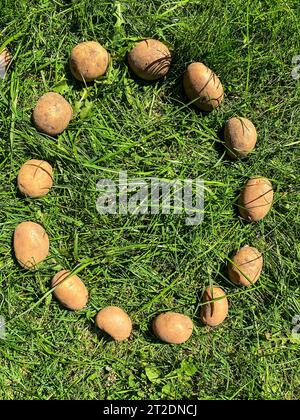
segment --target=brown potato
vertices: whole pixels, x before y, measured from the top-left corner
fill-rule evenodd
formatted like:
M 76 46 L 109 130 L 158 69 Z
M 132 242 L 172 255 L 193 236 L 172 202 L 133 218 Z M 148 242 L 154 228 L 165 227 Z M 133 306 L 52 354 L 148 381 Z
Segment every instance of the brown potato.
M 43 95 L 38 101 L 33 111 L 33 120 L 35 125 L 38 130 L 42 132 L 51 136 L 55 136 L 63 132 L 67 127 L 73 115 L 73 111 L 71 106 L 62 96 L 54 92 L 50 92 Z
M 128 314 L 118 307 L 112 306 L 108 306 L 99 312 L 96 317 L 96 323 L 99 328 L 111 336 L 114 340 L 118 341 L 122 341 L 127 339 L 130 335 L 132 330 L 132 322 Z
M 18 187 L 21 193 L 29 197 L 36 198 L 41 197 L 46 195 L 52 187 L 53 183 L 53 171 L 52 167 L 48 162 L 41 160 L 30 160 L 25 162 L 21 168 L 18 175 L 17 180 Z
M 241 216 L 248 221 L 257 221 L 261 220 L 266 216 L 270 209 L 272 205 L 273 199 L 273 190 L 271 182 L 266 178 L 260 177 L 255 178 L 250 178 L 245 185 L 240 195 L 238 204 L 239 210 Z
M 42 226 L 36 223 L 32 222 L 22 222 L 16 227 L 14 234 L 14 250 L 16 258 L 21 266 L 27 269 L 31 269 L 35 268 L 41 262 L 46 259 L 49 253 L 49 240 L 48 236 L 46 232 Z
M 220 80 L 215 73 L 202 63 L 198 62 L 194 62 L 188 66 L 183 78 L 183 83 L 185 92 L 188 98 L 192 101 L 198 98 L 194 103 L 200 110 L 208 112 L 213 110 L 215 108 L 219 107 L 224 97 L 224 92 L 222 84 Z
M 128 62 L 129 66 L 134 73 L 140 78 L 149 81 L 156 80 L 165 76 L 168 72 L 170 68 L 171 62 L 171 54 L 167 46 L 161 42 L 154 39 L 145 39 L 135 45 L 128 55 Z
M 85 42 L 81 42 L 72 49 L 70 59 L 70 69 L 73 75 L 77 80 L 82 81 L 90 82 L 102 76 L 106 73 L 109 63 L 109 54 L 105 48 L 101 46 L 98 42 L 92 41 Z
M 182 314 L 174 312 L 167 312 L 159 315 L 154 319 L 152 325 L 154 333 L 159 339 L 165 342 L 172 344 L 179 344 L 183 343 L 189 339 L 192 334 L 193 328 L 193 324 L 192 320 L 188 317 Z
M 203 323 L 207 325 L 212 327 L 220 325 L 226 318 L 228 314 L 228 301 L 225 292 L 220 288 L 216 286 L 211 286 L 213 287 L 208 287 L 205 291 L 203 295 L 203 301 L 208 302 L 213 301 L 213 302 L 203 305 L 201 309 L 201 314 L 200 316 Z
M 230 280 L 235 284 L 245 286 L 249 286 L 255 283 L 258 279 L 262 271 L 263 259 L 261 254 L 256 248 L 248 246 L 244 246 L 238 250 L 236 254 L 232 258 L 232 262 L 228 262 L 228 272 Z
M 86 287 L 82 281 L 78 276 L 74 274 L 67 278 L 71 271 L 62 270 L 53 277 L 52 282 L 52 288 L 57 286 L 53 292 L 55 296 L 63 305 L 69 309 L 74 310 L 79 310 L 83 309 L 86 305 L 88 300 L 88 291 Z
M 249 120 L 245 118 L 239 117 L 237 118 L 235 117 L 228 120 L 225 126 L 225 143 L 227 150 L 228 155 L 233 158 L 242 157 L 246 156 L 253 151 L 257 141 L 257 132 L 255 127 L 253 123 Z

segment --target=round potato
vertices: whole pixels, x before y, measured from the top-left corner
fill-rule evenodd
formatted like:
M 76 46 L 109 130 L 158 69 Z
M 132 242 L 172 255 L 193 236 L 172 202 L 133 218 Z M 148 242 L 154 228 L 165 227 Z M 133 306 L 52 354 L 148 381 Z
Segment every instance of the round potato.
M 113 339 L 117 341 L 121 341 L 126 340 L 130 336 L 132 329 L 132 322 L 128 314 L 118 307 L 112 306 L 108 306 L 99 312 L 96 317 L 96 323 L 99 328 L 103 331 L 110 335 Z
M 257 132 L 255 127 L 253 123 L 249 120 L 245 118 L 241 117 L 235 117 L 228 120 L 225 126 L 225 131 L 224 135 L 225 139 L 225 143 L 227 150 L 228 155 L 233 158 L 242 157 L 246 157 L 249 153 L 253 151 L 257 141 Z
M 36 223 L 32 222 L 22 222 L 16 227 L 14 234 L 14 250 L 16 258 L 21 266 L 27 269 L 31 269 L 35 268 L 41 262 L 46 259 L 49 253 L 49 240 L 48 236 L 46 232 L 42 226 Z
M 83 309 L 86 305 L 88 300 L 88 291 L 86 287 L 80 278 L 76 275 L 70 275 L 70 271 L 62 270 L 53 277 L 52 282 L 52 288 L 56 287 L 53 292 L 55 296 L 61 303 L 63 305 L 69 309 L 74 310 L 79 310 Z
M 102 76 L 106 73 L 109 63 L 109 55 L 108 51 L 97 42 L 93 41 L 85 41 L 87 42 L 82 42 L 77 45 L 72 49 L 70 59 L 70 69 L 73 75 L 77 80 L 82 81 L 90 82 Z
M 273 199 L 273 190 L 271 182 L 267 178 L 261 177 L 255 178 L 250 178 L 246 183 L 240 195 L 239 200 L 238 206 L 240 214 L 244 219 L 250 222 L 262 220 L 266 216 L 270 209 L 272 205 Z
M 165 76 L 168 72 L 170 68 L 171 62 L 171 54 L 167 46 L 161 42 L 154 39 L 145 39 L 135 45 L 128 55 L 128 62 L 129 66 L 134 73 L 140 78 L 147 81 L 157 80 Z
M 41 160 L 30 160 L 23 164 L 20 170 L 18 175 L 17 180 L 18 187 L 21 193 L 28 197 L 35 198 L 41 197 L 46 195 L 52 187 L 53 183 L 53 171 L 52 167 L 48 162 Z
M 261 254 L 256 248 L 248 246 L 244 246 L 238 250 L 236 254 L 232 258 L 232 262 L 228 262 L 228 272 L 230 280 L 234 283 L 238 285 L 247 286 L 253 285 L 258 279 L 261 273 L 263 264 L 263 259 Z
M 165 342 L 172 344 L 179 344 L 183 343 L 189 339 L 192 334 L 193 330 L 193 324 L 192 320 L 188 317 L 182 314 L 174 312 L 167 312 L 159 315 L 154 319 L 152 325 L 154 333 L 159 339 Z
M 219 325 L 224 322 L 228 314 L 228 301 L 225 292 L 221 288 L 214 286 L 207 288 L 204 293 L 203 298 L 203 302 L 211 302 L 202 306 L 201 311 L 201 319 L 204 324 L 214 327 Z
M 183 78 L 184 89 L 187 96 L 201 110 L 207 112 L 211 111 L 216 108 L 219 107 L 224 97 L 224 92 L 222 84 L 220 80 L 215 73 L 202 63 L 198 62 L 194 62 L 188 66 Z
M 33 120 L 35 125 L 38 130 L 50 136 L 55 136 L 63 132 L 67 127 L 73 115 L 73 111 L 71 106 L 62 96 L 54 92 L 50 92 L 43 95 L 38 101 L 33 111 Z

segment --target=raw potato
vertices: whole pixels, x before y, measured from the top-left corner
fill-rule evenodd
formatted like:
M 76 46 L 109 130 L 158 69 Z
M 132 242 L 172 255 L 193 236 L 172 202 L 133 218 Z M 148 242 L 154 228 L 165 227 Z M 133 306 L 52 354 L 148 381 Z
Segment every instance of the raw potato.
M 219 107 L 224 97 L 224 92 L 222 84 L 220 80 L 215 73 L 202 63 L 198 62 L 194 62 L 188 66 L 183 78 L 183 83 L 185 92 L 188 98 L 193 101 L 198 98 L 194 103 L 200 110 L 208 112 L 213 110 L 215 108 Z
M 241 216 L 249 222 L 262 220 L 266 216 L 270 209 L 272 205 L 273 199 L 273 190 L 271 182 L 266 178 L 260 177 L 252 178 L 248 180 L 243 189 L 239 198 L 239 211 Z
M 128 314 L 118 307 L 112 306 L 108 306 L 99 312 L 96 317 L 96 323 L 99 328 L 111 336 L 114 340 L 118 341 L 122 341 L 127 339 L 130 335 L 132 330 L 132 322 Z
M 228 314 L 228 301 L 225 292 L 220 288 L 216 286 L 212 286 L 207 288 L 204 293 L 203 298 L 203 302 L 208 302 L 214 300 L 214 302 L 209 303 L 202 306 L 201 311 L 201 319 L 204 324 L 214 327 L 220 325 L 226 318 Z
M 254 148 L 256 144 L 257 140 L 257 132 L 255 127 L 253 123 L 249 120 L 245 118 L 241 117 L 235 117 L 228 120 L 225 126 L 225 144 L 227 148 L 227 152 L 230 157 L 234 158 L 247 156 Z
M 35 125 L 38 130 L 42 132 L 51 136 L 55 136 L 63 132 L 67 127 L 73 115 L 73 111 L 71 106 L 62 96 L 54 92 L 50 92 L 43 95 L 38 101 L 33 111 L 33 120 Z
M 88 291 L 81 279 L 76 275 L 72 275 L 68 278 L 67 278 L 71 271 L 62 270 L 53 277 L 52 282 L 52 287 L 57 286 L 53 292 L 55 296 L 63 305 L 69 309 L 74 310 L 79 310 L 83 309 L 86 305 L 88 300 Z
M 22 166 L 19 172 L 17 179 L 18 187 L 21 193 L 29 197 L 36 198 L 41 197 L 46 195 L 52 187 L 53 183 L 53 171 L 52 167 L 48 162 L 41 160 L 29 160 Z
M 229 262 L 228 267 L 228 272 L 230 280 L 234 283 L 238 285 L 246 286 L 250 286 L 255 283 L 258 279 L 261 273 L 263 264 L 263 259 L 261 254 L 255 247 L 245 246 L 240 249 L 237 252 L 232 258 L 232 262 Z
M 134 73 L 140 78 L 149 81 L 156 80 L 161 78 L 165 76 L 168 72 L 170 68 L 171 62 L 171 54 L 167 46 L 161 42 L 154 39 L 146 39 L 136 44 L 133 48 L 128 55 L 128 62 L 129 66 Z
M 109 63 L 109 54 L 105 48 L 101 46 L 98 42 L 92 41 L 88 41 L 80 43 L 73 48 L 71 52 L 70 61 L 70 69 L 73 75 L 77 80 L 82 81 L 90 82 L 102 76 L 106 73 Z
M 16 227 L 14 234 L 14 250 L 16 258 L 21 266 L 27 269 L 31 269 L 35 268 L 41 262 L 46 259 L 49 253 L 49 240 L 48 236 L 46 232 L 42 226 L 36 223 L 32 222 L 23 222 Z
M 174 312 L 167 312 L 159 315 L 154 319 L 153 324 L 153 330 L 155 335 L 161 340 L 168 343 L 173 344 L 179 344 L 183 343 L 189 339 L 192 334 L 193 330 L 193 324 L 192 320 L 188 317 L 182 314 Z

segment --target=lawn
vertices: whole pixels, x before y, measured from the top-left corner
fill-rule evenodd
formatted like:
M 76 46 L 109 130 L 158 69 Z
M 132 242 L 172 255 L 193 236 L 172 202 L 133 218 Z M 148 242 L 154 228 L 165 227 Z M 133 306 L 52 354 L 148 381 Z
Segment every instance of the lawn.
M 0 48 L 7 44 L 13 55 L 13 64 L 5 80 L 0 83 L 0 314 L 6 321 L 6 339 L 0 339 L 0 399 L 300 399 L 300 341 L 292 337 L 293 317 L 300 314 L 299 262 L 300 258 L 300 216 L 299 197 L 300 175 L 300 82 L 292 78 L 293 58 L 300 54 L 300 0 L 264 0 L 99 1 L 0 0 Z M 128 178 L 204 179 L 205 183 L 205 212 L 203 224 L 188 227 L 182 215 L 99 215 L 96 208 L 98 179 L 117 179 L 120 170 L 127 171 Z M 182 74 L 191 61 L 202 61 L 215 71 L 223 83 L 226 96 L 221 108 L 205 115 L 188 103 L 182 88 Z M 173 55 L 171 71 L 165 80 L 152 83 L 141 82 L 132 75 L 126 64 L 126 54 L 135 42 L 146 37 L 156 38 L 169 44 Z M 11 245 L 16 224 L 30 219 L 42 224 L 50 236 L 50 257 L 35 271 L 24 271 L 15 261 Z M 72 78 L 68 68 L 68 59 L 72 46 L 83 40 L 98 40 L 111 54 L 112 62 L 109 72 L 104 78 L 86 87 Z M 72 103 L 75 115 L 68 129 L 56 139 L 36 132 L 31 120 L 32 108 L 41 94 L 55 90 Z M 273 208 L 262 222 L 248 224 L 239 217 L 236 206 L 239 193 L 246 180 L 253 175 L 269 177 L 276 193 Z M 21 165 L 28 159 L 46 159 L 55 169 L 55 186 L 45 198 L 35 200 L 22 197 L 16 189 L 16 177 Z M 253 120 L 258 130 L 257 148 L 247 159 L 232 161 L 226 157 L 222 134 L 224 124 L 231 116 L 243 116 Z M 259 281 L 252 287 L 245 289 L 233 285 L 227 278 L 226 263 L 233 251 L 246 244 L 257 247 L 264 255 L 264 269 Z M 64 309 L 49 292 L 53 275 L 63 268 L 77 270 L 89 289 L 90 299 L 87 308 L 77 313 Z M 163 344 L 152 334 L 151 321 L 156 314 L 168 310 L 184 313 L 192 318 L 196 328 L 190 340 L 180 346 Z M 118 343 L 102 335 L 95 325 L 95 316 L 99 309 L 111 304 L 120 306 L 131 315 L 135 326 L 130 340 Z M 227 292 L 230 305 L 229 318 L 215 330 L 201 325 L 199 314 L 202 292 L 211 283 L 220 285 Z

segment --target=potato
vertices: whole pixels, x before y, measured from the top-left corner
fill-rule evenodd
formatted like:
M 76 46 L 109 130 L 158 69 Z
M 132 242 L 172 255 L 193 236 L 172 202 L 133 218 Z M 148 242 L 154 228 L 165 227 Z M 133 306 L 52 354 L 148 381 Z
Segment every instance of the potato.
M 224 135 L 225 139 L 225 143 L 227 150 L 228 155 L 233 158 L 242 157 L 246 157 L 249 153 L 253 151 L 257 141 L 257 132 L 255 127 L 253 123 L 249 120 L 245 118 L 241 117 L 235 117 L 228 120 L 225 126 L 225 131 Z
M 196 100 L 194 103 L 200 110 L 208 112 L 220 106 L 221 103 L 224 97 L 224 91 L 221 82 L 214 72 L 202 63 L 198 62 L 193 62 L 188 66 L 183 78 L 183 84 L 186 95 L 192 101 Z
M 117 341 L 121 341 L 125 340 L 130 336 L 132 329 L 132 322 L 129 316 L 121 308 L 114 306 L 108 306 L 99 312 L 96 317 L 96 325 L 103 331 L 110 335 L 113 339 Z
M 41 262 L 46 259 L 49 253 L 49 240 L 48 236 L 46 232 L 42 226 L 36 223 L 32 222 L 21 222 L 16 228 L 14 234 L 14 250 L 16 258 L 21 266 L 27 269 L 31 269 L 35 268 Z
M 90 82 L 102 76 L 106 73 L 109 63 L 109 54 L 106 49 L 101 46 L 98 42 L 92 41 L 88 41 L 86 42 L 82 42 L 77 45 L 72 49 L 69 63 L 70 65 L 70 69 L 73 75 L 77 80 L 82 81 Z
M 228 262 L 228 272 L 230 280 L 235 284 L 245 286 L 249 286 L 255 283 L 258 279 L 262 271 L 263 259 L 261 254 L 255 247 L 245 246 L 240 249 L 237 252 L 232 258 L 232 262 Z
M 273 190 L 271 182 L 267 178 L 261 177 L 257 177 L 255 178 L 250 178 L 245 185 L 240 195 L 239 200 L 238 206 L 240 214 L 243 218 L 250 222 L 262 220 L 267 214 L 272 206 L 273 198 Z
M 33 120 L 35 125 L 38 130 L 42 132 L 51 136 L 55 136 L 63 132 L 67 127 L 73 115 L 73 111 L 71 106 L 62 96 L 54 92 L 50 92 L 43 95 L 38 101 L 33 111 Z
M 159 339 L 165 342 L 172 344 L 179 344 L 183 343 L 189 339 L 192 334 L 193 328 L 193 322 L 189 317 L 179 313 L 173 312 L 167 312 L 159 315 L 155 318 L 152 325 L 154 333 Z
M 203 302 L 208 302 L 213 301 L 213 302 L 203 305 L 201 309 L 201 314 L 200 316 L 203 323 L 209 326 L 215 327 L 221 324 L 226 318 L 228 314 L 228 301 L 225 292 L 220 288 L 216 286 L 211 286 L 206 289 L 203 295 Z
M 167 46 L 161 42 L 157 40 L 153 39 L 145 39 L 135 45 L 128 55 L 128 62 L 129 66 L 134 73 L 140 78 L 147 81 L 157 80 L 165 76 L 168 72 L 170 68 L 171 62 L 171 54 Z
M 45 161 L 41 160 L 30 160 L 25 162 L 21 168 L 18 175 L 17 180 L 18 187 L 21 193 L 27 196 L 32 198 L 36 198 L 41 197 L 46 195 L 52 187 L 53 183 L 53 170 L 51 165 Z
M 67 278 L 70 274 L 70 271 L 62 270 L 53 277 L 52 282 L 52 288 L 56 286 L 55 290 L 53 292 L 55 296 L 61 303 L 63 305 L 69 309 L 74 310 L 79 310 L 83 309 L 86 305 L 88 300 L 88 291 L 86 287 L 82 281 L 78 276 L 74 274 Z

